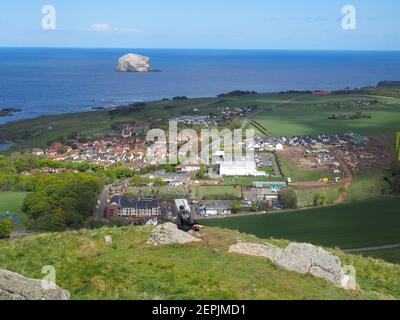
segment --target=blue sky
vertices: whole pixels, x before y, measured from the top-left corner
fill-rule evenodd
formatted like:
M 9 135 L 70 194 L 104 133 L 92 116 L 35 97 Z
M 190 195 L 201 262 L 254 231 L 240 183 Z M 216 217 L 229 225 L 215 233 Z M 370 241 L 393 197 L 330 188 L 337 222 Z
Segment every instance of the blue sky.
M 273 0 L 147 0 L 143 1 L 129 0 L 82 0 L 78 1 L 64 0 L 0 0 L 0 46 L 90 47 L 155 48 L 225 48 L 248 49 L 327 49 L 350 50 L 400 50 L 400 0 Z M 41 29 L 41 8 L 47 4 L 53 5 L 56 9 L 57 17 L 57 29 L 50 31 Z M 341 12 L 343 5 L 352 5 L 356 8 L 357 26 L 355 30 L 342 30 L 341 21 L 343 16 Z

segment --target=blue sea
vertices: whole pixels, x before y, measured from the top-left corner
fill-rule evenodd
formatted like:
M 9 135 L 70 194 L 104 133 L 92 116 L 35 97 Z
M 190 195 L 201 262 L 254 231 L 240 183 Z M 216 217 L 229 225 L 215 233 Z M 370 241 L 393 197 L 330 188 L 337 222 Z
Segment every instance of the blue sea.
M 22 113 L 0 118 L 0 123 L 43 115 L 90 110 L 94 107 L 111 107 L 138 101 L 146 101 L 183 95 L 190 97 L 207 97 L 234 90 L 254 90 L 260 92 L 269 92 L 289 90 L 326 90 L 375 85 L 381 80 L 400 80 L 400 52 L 309 51 L 249 50 L 189 50 L 157 49 L 90 49 L 0 48 L 0 109 L 12 107 L 23 109 Z M 119 57 L 130 52 L 141 54 L 151 57 L 152 67 L 163 72 L 139 73 L 119 73 L 114 71 Z

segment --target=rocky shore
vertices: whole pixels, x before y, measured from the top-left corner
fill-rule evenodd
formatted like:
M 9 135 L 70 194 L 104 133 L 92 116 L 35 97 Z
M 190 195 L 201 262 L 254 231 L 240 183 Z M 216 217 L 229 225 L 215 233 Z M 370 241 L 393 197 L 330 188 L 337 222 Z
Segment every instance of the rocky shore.
M 0 110 L 0 117 L 11 116 L 16 113 L 22 112 L 22 109 L 14 108 L 5 108 Z

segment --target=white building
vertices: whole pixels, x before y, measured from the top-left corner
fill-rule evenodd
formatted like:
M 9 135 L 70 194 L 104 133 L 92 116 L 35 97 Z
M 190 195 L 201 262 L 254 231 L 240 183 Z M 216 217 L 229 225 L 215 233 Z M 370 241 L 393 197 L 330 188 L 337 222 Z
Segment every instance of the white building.
M 221 162 L 220 167 L 220 175 L 225 176 L 266 176 L 266 173 L 262 171 L 258 171 L 256 165 L 255 161 L 224 161 L 226 162 Z

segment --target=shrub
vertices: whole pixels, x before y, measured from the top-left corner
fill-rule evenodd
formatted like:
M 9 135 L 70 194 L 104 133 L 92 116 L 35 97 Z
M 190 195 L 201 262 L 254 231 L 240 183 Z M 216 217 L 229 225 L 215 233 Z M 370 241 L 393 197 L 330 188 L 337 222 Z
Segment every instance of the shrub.
M 287 209 L 294 209 L 298 208 L 298 200 L 296 192 L 292 189 L 285 189 L 287 190 L 282 190 L 279 194 L 279 199 L 282 203 L 284 208 Z
M 13 222 L 11 218 L 4 218 L 0 219 L 0 239 L 7 238 L 10 236 L 13 230 Z

